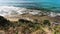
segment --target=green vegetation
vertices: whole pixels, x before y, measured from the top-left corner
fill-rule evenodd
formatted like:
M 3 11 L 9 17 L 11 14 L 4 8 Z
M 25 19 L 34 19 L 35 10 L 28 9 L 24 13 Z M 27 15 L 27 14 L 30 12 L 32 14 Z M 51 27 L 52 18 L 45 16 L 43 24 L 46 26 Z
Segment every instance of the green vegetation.
M 13 27 L 13 30 L 16 29 L 15 31 L 18 31 L 14 33 L 18 34 L 19 31 L 17 30 L 19 26 L 20 28 L 22 33 L 25 34 L 30 34 L 34 32 L 37 34 L 38 33 L 39 34 L 60 34 L 60 25 L 50 26 L 52 25 L 49 20 L 45 20 L 41 23 L 43 24 L 37 22 L 39 21 L 35 19 L 34 21 L 24 20 L 26 19 L 20 19 L 16 22 L 13 23 L 1 16 L 0 17 L 0 29 L 5 30 L 5 31 L 9 29 L 11 27 Z M 39 32 L 37 32 L 37 31 L 38 31 Z
M 54 30 L 54 34 L 60 34 L 60 25 L 58 25 L 53 28 Z
M 44 19 L 43 24 L 46 25 L 50 26 L 51 25 L 49 21 L 50 20 L 45 20 Z
M 4 30 L 8 29 L 11 23 L 10 22 L 10 21 L 1 16 L 0 17 L 0 29 L 4 29 Z
M 31 27 L 31 31 L 35 31 L 35 30 L 39 29 L 40 25 L 39 23 L 35 22 L 27 21 L 29 20 L 20 19 L 18 22 L 19 25 L 22 26 L 23 26 L 30 30 Z
M 15 33 L 18 34 L 18 31 Z

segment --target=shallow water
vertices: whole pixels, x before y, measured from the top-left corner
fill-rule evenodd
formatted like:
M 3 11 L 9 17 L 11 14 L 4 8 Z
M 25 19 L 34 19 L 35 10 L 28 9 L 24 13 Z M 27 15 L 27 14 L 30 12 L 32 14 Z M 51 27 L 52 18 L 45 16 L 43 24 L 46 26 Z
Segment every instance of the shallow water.
M 60 12 L 60 0 L 0 0 L 0 6 L 15 6 L 20 7 L 31 8 L 35 8 L 33 7 L 40 8 L 47 8 L 51 10 L 59 10 Z

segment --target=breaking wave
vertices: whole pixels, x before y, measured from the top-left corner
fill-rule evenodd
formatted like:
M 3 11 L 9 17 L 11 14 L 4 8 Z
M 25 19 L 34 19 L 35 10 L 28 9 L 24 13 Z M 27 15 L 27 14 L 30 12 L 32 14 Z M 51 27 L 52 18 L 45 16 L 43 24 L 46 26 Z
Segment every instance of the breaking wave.
M 12 15 L 18 15 L 26 13 L 29 13 L 35 15 L 36 14 L 37 15 L 41 15 L 43 11 L 37 10 L 33 10 L 25 8 L 18 7 L 10 6 L 0 6 L 0 16 Z M 60 17 L 60 13 L 58 13 L 50 12 L 48 16 L 52 16 L 53 17 L 59 15 Z

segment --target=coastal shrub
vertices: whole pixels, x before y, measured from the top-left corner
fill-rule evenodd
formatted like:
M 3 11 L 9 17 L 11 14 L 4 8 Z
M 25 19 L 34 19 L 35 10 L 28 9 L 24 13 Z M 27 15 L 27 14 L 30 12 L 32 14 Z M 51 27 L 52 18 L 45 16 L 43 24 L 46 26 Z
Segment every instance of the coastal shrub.
M 45 20 L 44 19 L 43 24 L 46 25 L 50 26 L 51 25 L 49 20 Z
M 40 28 L 40 25 L 37 21 L 36 19 L 35 22 L 32 22 L 28 20 L 20 19 L 18 22 L 18 23 L 20 26 L 24 26 L 29 29 L 31 28 L 32 31 L 34 31 Z
M 10 21 L 5 18 L 2 16 L 0 16 L 0 27 L 3 29 L 5 29 L 9 27 L 10 25 Z
M 60 25 L 58 25 L 53 28 L 55 32 L 53 33 L 56 34 L 60 34 Z
M 31 23 L 33 22 L 23 19 L 19 19 L 18 22 L 19 25 L 29 25 L 27 24 Z
M 36 19 L 33 20 L 35 21 L 33 22 L 38 23 L 38 20 Z
M 18 31 L 15 33 L 18 34 Z

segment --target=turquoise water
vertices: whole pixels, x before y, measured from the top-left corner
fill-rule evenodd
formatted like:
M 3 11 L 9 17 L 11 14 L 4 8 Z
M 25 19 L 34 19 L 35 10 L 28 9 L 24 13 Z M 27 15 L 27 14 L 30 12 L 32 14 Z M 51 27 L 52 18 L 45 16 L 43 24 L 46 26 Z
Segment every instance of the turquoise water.
M 14 6 L 21 7 L 32 8 L 36 7 L 37 8 L 46 8 L 52 10 L 59 10 L 60 12 L 60 0 L 0 0 L 0 6 Z

